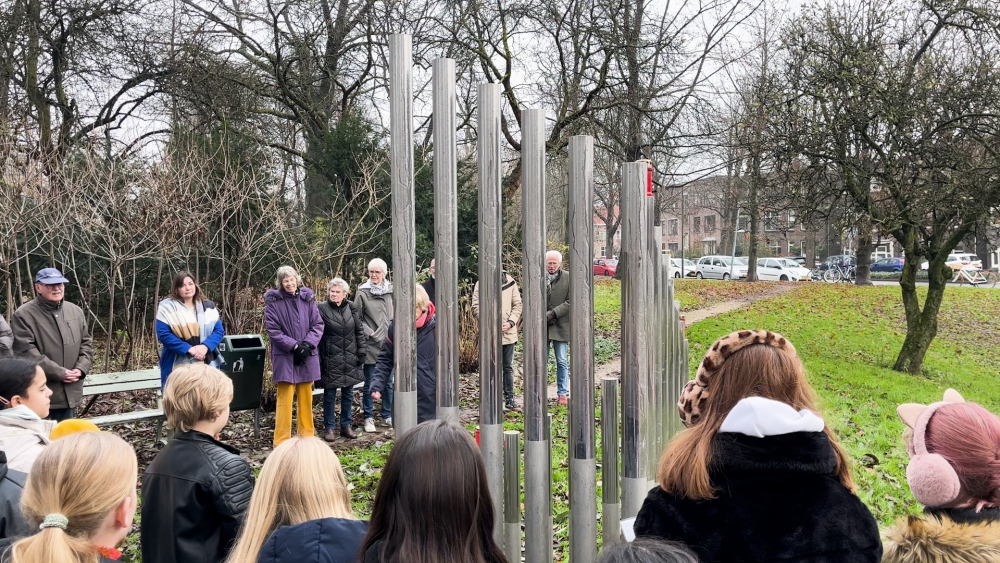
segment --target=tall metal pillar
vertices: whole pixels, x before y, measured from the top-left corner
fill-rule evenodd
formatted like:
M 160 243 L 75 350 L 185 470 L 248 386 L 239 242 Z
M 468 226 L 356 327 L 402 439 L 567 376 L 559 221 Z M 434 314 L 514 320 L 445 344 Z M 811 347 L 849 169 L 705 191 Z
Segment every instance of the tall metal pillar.
M 618 401 L 619 393 L 619 382 L 618 378 L 604 377 L 601 382 L 602 464 L 602 530 L 603 546 L 607 547 L 619 541 L 621 536 L 620 525 L 619 462 L 618 447 L 620 418 Z
M 456 129 L 455 64 L 453 59 L 436 59 L 433 64 L 433 132 L 434 216 L 435 233 L 436 329 L 437 352 L 436 365 L 437 385 L 436 389 L 437 409 L 436 418 L 458 423 L 459 419 L 458 270 L 457 229 L 457 200 Z
M 516 431 L 504 431 L 504 550 L 508 563 L 519 563 L 521 558 L 520 486 L 520 461 L 519 440 L 520 434 Z
M 396 436 L 400 436 L 417 424 L 417 400 L 415 302 L 414 297 L 416 260 L 415 255 L 415 212 L 413 142 L 412 72 L 412 43 L 410 35 L 394 34 L 389 37 L 390 148 L 393 233 L 392 241 L 393 281 L 397 289 L 394 293 L 395 359 L 396 384 L 393 419 Z
M 569 142 L 569 247 L 571 332 L 570 337 L 571 359 L 571 390 L 569 402 L 570 419 L 569 438 L 570 453 L 569 466 L 570 539 L 569 554 L 573 563 L 593 563 L 596 559 L 596 515 L 597 511 L 596 482 L 594 367 L 593 235 L 594 213 L 593 136 L 571 136 Z
M 501 399 L 502 379 L 501 239 L 500 106 L 500 84 L 483 83 L 478 86 L 478 140 L 477 144 L 479 191 L 479 302 L 480 430 L 480 446 L 486 468 L 489 488 L 495 504 L 494 535 L 497 542 L 502 542 L 503 504 L 503 418 Z
M 622 441 L 622 518 L 636 517 L 645 497 L 646 491 L 644 428 L 648 398 L 647 384 L 650 378 L 649 329 L 649 303 L 648 281 L 652 274 L 648 250 L 650 234 L 646 190 L 647 163 L 643 162 L 623 163 L 622 172 L 622 259 L 619 267 L 624 269 L 622 288 L 622 416 L 623 420 Z
M 525 514 L 525 559 L 527 563 L 544 563 L 550 559 L 552 551 L 551 502 L 551 457 L 549 453 L 549 428 L 547 408 L 547 325 L 545 315 L 547 308 L 547 284 L 545 274 L 546 230 L 545 203 L 545 115 L 542 109 L 526 109 L 522 115 L 522 205 L 524 285 L 522 296 L 523 309 L 524 391 L 525 463 L 524 492 Z

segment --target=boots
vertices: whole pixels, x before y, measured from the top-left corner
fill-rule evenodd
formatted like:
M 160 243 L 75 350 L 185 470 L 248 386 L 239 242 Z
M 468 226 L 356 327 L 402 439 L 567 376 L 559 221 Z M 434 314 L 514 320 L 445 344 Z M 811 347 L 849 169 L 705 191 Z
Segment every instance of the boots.
M 357 438 L 357 433 L 349 426 L 342 426 L 340 432 L 341 436 L 349 439 L 353 439 Z

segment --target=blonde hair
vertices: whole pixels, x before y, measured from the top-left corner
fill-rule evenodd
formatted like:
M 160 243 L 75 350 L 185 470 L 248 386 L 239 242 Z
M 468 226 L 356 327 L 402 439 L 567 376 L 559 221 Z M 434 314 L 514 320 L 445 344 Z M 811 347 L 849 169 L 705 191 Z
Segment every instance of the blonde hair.
M 180 365 L 172 371 L 163 390 L 163 409 L 169 427 L 181 432 L 190 431 L 197 422 L 205 420 L 214 421 L 218 413 L 224 409 L 232 400 L 234 391 L 232 381 L 221 371 L 209 365 L 200 363 Z
M 754 395 L 787 403 L 797 410 L 807 409 L 819 415 L 815 394 L 806 380 L 802 363 L 794 352 L 764 344 L 754 344 L 733 352 L 712 376 L 712 390 L 705 400 L 701 415 L 695 425 L 679 433 L 670 441 L 662 455 L 657 472 L 657 480 L 663 490 L 688 499 L 701 500 L 715 497 L 716 488 L 711 482 L 709 470 L 714 460 L 713 441 L 727 415 L 740 400 Z M 847 454 L 828 425 L 823 429 L 838 460 L 832 475 L 851 491 L 855 490 Z
M 425 288 L 418 283 L 415 287 L 415 296 L 414 301 L 415 307 L 419 308 L 422 311 L 426 311 L 430 303 L 430 298 Z
M 279 267 L 277 271 L 275 285 L 277 289 L 282 289 L 282 281 L 288 277 L 294 277 L 299 287 L 303 287 L 303 282 L 301 277 L 295 269 L 294 267 L 288 265 L 284 265 Z
M 315 437 L 289 439 L 277 447 L 265 461 L 254 490 L 238 540 L 226 563 L 255 563 L 265 540 L 279 527 L 299 524 L 312 520 L 329 517 L 354 519 L 347 482 L 337 456 L 324 441 Z
M 135 495 L 138 469 L 135 452 L 124 440 L 108 432 L 88 432 L 69 436 L 54 442 L 45 448 L 36 460 L 30 472 L 20 501 L 23 514 L 31 527 L 36 530 L 46 517 L 55 514 L 64 516 L 68 522 L 65 529 L 50 526 L 14 544 L 11 563 L 97 563 L 98 557 L 90 540 L 101 528 L 107 518 L 125 499 Z

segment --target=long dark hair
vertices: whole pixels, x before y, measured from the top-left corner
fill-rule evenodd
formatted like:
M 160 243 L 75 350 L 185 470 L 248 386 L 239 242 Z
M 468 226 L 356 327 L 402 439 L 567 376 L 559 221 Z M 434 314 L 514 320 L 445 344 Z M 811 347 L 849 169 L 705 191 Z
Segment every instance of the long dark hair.
M 369 529 L 359 554 L 360 560 L 364 560 L 366 552 L 375 545 L 380 563 L 397 563 L 404 560 L 408 563 L 507 563 L 502 551 L 493 539 L 494 509 L 487 482 L 484 463 L 472 437 L 460 426 L 439 419 L 420 424 L 403 435 L 396 443 L 389 456 L 375 495 Z
M 0 409 L 10 408 L 9 402 L 15 395 L 27 399 L 29 390 L 36 374 L 37 362 L 21 358 L 6 358 L 0 360 L 0 396 L 7 404 L 0 403 Z
M 195 293 L 193 297 L 193 302 L 197 303 L 204 300 L 205 298 L 195 277 L 190 273 L 186 271 L 180 271 L 172 278 L 170 295 L 173 299 L 183 302 L 184 301 L 179 294 L 179 290 L 183 285 L 185 279 L 189 278 L 195 283 Z

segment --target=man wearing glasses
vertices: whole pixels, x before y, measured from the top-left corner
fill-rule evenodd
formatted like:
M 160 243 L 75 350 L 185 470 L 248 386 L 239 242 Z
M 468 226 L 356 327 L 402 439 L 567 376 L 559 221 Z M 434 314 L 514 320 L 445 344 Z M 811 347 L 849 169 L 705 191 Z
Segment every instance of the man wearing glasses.
M 368 267 L 369 280 L 359 286 L 354 302 L 368 338 L 367 347 L 367 354 L 363 368 L 365 378 L 363 391 L 362 404 L 364 412 L 364 431 L 368 433 L 376 432 L 374 417 L 374 403 L 370 393 L 370 387 L 378 357 L 387 336 L 389 324 L 394 315 L 392 288 L 391 282 L 386 280 L 387 264 L 382 259 L 376 258 L 369 262 Z M 381 395 L 381 414 L 385 426 L 392 426 L 393 380 L 391 375 Z
M 83 379 L 91 368 L 93 357 L 92 339 L 88 331 L 85 315 L 80 307 L 64 300 L 65 286 L 68 281 L 57 268 L 44 268 L 37 273 L 34 285 L 36 298 L 19 307 L 12 317 L 11 324 L 14 338 L 13 351 L 15 356 L 38 361 L 47 377 L 49 387 L 52 391 L 49 419 L 59 421 L 74 417 L 74 410 L 82 401 Z

